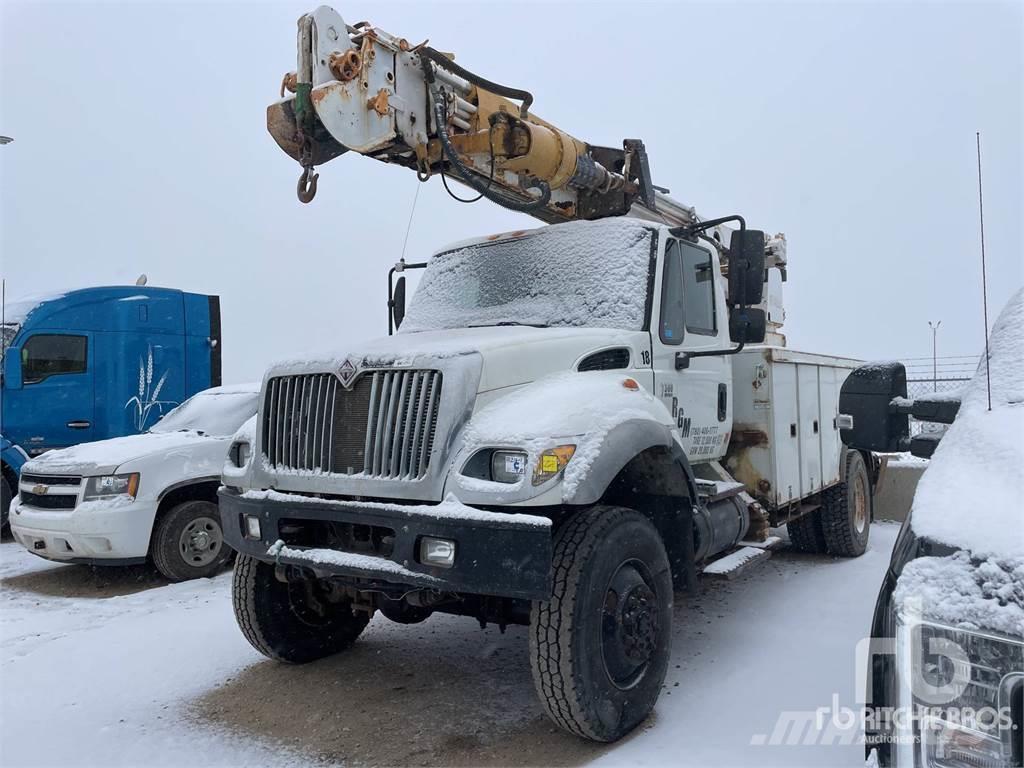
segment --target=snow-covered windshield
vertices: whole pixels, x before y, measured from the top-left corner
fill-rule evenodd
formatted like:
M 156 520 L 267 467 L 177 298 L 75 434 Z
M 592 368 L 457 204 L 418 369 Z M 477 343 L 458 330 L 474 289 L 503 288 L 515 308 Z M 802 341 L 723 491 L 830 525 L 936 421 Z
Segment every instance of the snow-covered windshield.
M 644 324 L 653 234 L 649 224 L 629 219 L 610 219 L 594 222 L 570 222 L 465 245 L 437 255 L 432 259 L 415 294 L 400 331 L 408 332 L 509 324 L 613 328 L 625 330 L 641 330 Z
M 175 408 L 148 431 L 158 433 L 192 430 L 213 436 L 224 437 L 233 435 L 245 421 L 257 412 L 258 391 L 218 391 L 214 389 L 199 393 Z

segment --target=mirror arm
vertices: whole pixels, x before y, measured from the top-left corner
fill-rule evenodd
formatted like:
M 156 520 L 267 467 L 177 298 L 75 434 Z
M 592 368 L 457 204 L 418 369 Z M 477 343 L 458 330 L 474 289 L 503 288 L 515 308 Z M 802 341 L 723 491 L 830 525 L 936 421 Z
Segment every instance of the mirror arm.
M 675 356 L 675 370 L 681 370 L 689 367 L 689 362 L 692 358 L 703 357 L 735 355 L 743 350 L 745 345 L 745 341 L 739 343 L 736 347 L 724 350 L 715 350 L 685 351 L 677 352 Z

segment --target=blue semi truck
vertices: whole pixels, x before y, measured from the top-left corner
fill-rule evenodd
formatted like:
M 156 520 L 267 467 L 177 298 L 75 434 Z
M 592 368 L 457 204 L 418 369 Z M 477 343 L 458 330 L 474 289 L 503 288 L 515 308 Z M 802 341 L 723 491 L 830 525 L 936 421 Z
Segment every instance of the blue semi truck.
M 51 449 L 147 431 L 166 412 L 198 391 L 221 384 L 221 331 L 219 297 L 185 292 L 181 290 L 137 285 L 88 288 L 51 296 L 9 303 L 3 307 L 0 382 L 0 478 L 2 525 L 6 525 L 10 500 L 16 491 L 20 467 L 29 459 Z

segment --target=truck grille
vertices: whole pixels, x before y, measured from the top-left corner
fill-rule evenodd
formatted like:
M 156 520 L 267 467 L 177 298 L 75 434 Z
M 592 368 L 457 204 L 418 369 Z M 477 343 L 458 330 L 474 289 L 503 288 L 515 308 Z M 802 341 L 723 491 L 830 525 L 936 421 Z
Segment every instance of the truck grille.
M 264 452 L 272 468 L 363 475 L 386 479 L 418 479 L 426 474 L 431 456 L 440 402 L 441 375 L 438 371 L 380 370 L 359 375 L 348 391 L 333 374 L 312 374 L 272 378 L 269 382 L 265 397 L 262 423 Z
M 24 473 L 20 476 L 19 487 L 19 497 L 22 504 L 39 509 L 64 510 L 71 510 L 76 507 L 78 499 L 78 491 L 82 478 L 78 476 L 53 476 Z M 43 492 L 37 494 L 37 489 Z

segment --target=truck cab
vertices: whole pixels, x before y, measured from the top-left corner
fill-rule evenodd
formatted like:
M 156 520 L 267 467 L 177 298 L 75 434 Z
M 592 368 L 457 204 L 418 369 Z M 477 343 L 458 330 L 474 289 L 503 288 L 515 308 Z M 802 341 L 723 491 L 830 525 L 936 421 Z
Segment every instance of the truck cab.
M 89 288 L 7 304 L 4 308 L 2 375 L 0 390 L 0 439 L 2 443 L 3 515 L 6 522 L 9 503 L 22 463 L 49 450 L 107 438 L 140 433 L 152 426 L 162 415 L 198 391 L 221 384 L 221 362 L 219 297 L 143 285 Z

